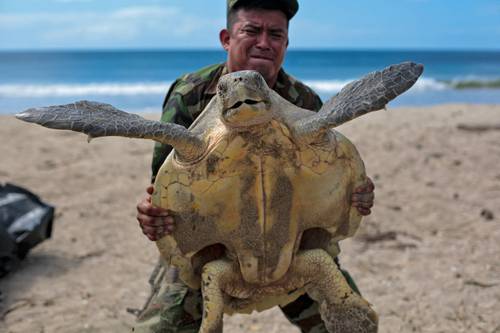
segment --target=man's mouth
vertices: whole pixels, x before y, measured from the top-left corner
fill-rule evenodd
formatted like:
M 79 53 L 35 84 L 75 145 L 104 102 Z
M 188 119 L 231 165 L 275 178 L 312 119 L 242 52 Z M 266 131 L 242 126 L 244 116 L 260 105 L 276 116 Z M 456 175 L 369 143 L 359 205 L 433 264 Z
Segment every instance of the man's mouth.
M 250 55 L 251 58 L 256 59 L 269 61 L 273 61 L 274 60 L 273 57 L 264 55 Z

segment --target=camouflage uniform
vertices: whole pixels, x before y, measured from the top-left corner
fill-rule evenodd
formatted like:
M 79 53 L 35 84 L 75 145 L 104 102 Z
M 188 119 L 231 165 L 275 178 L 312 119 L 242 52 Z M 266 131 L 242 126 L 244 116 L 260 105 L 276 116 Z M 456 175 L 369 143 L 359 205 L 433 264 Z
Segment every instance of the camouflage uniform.
M 202 298 L 199 290 L 191 290 L 177 278 L 176 270 L 160 263 L 157 270 L 150 280 L 153 289 L 151 297 L 140 314 L 133 332 L 146 333 L 197 333 L 201 324 L 202 314 Z M 165 98 L 161 120 L 165 122 L 172 122 L 189 127 L 216 93 L 217 82 L 221 76 L 227 73 L 227 68 L 223 63 L 204 68 L 197 72 L 185 75 L 173 83 Z M 327 332 L 319 314 L 317 304 L 306 295 L 302 295 L 294 302 L 282 307 L 282 311 L 289 320 L 300 328 L 302 332 L 313 333 Z M 273 89 L 281 96 L 297 106 L 307 109 L 316 111 L 320 109 L 322 103 L 320 99 L 311 89 L 287 74 L 281 69 L 278 75 L 277 81 Z M 153 157 L 152 168 L 153 182 L 160 167 L 172 148 L 166 145 L 156 144 Z M 353 289 L 359 291 L 347 272 L 343 271 L 345 277 Z

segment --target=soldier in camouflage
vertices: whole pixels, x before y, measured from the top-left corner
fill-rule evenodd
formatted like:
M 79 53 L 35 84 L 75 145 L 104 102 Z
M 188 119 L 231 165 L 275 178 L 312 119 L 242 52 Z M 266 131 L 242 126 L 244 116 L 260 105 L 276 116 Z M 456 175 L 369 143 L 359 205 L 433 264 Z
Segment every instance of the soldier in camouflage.
M 228 62 L 205 67 L 197 72 L 185 75 L 174 82 L 168 92 L 163 105 L 162 121 L 180 124 L 188 128 L 216 93 L 217 82 L 222 75 L 238 70 L 249 69 L 257 70 L 262 74 L 269 86 L 285 99 L 300 107 L 316 111 L 320 109 L 322 102 L 314 91 L 289 75 L 281 68 L 288 43 L 288 22 L 298 10 L 297 0 L 228 0 L 228 27 L 220 32 L 221 43 L 228 53 Z M 152 293 L 150 298 L 139 315 L 133 331 L 141 333 L 197 333 L 201 324 L 202 314 L 202 297 L 200 291 L 190 289 L 178 279 L 176 269 L 168 266 L 160 261 L 151 277 Z M 147 190 L 148 194 L 137 206 L 138 220 L 145 235 L 151 240 L 156 240 L 173 231 L 174 222 L 168 211 L 151 205 L 152 185 Z M 312 333 L 327 332 L 318 312 L 317 304 L 305 294 L 281 309 L 285 316 L 303 332 Z M 373 184 L 369 180 L 365 186 L 356 189 L 352 199 L 354 204 L 363 215 L 369 214 L 373 201 Z M 152 182 L 154 182 L 157 172 L 172 148 L 166 145 L 156 144 L 154 151 L 152 166 Z M 354 290 L 359 292 L 354 282 L 346 271 L 342 271 L 346 279 Z

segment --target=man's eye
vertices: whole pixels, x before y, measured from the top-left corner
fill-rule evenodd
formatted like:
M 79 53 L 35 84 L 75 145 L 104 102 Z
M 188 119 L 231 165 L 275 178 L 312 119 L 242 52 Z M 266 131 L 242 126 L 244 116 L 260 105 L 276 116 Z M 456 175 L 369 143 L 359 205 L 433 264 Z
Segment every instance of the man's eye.
M 253 35 L 258 33 L 259 32 L 255 29 L 248 28 L 243 30 L 245 33 Z
M 270 34 L 273 39 L 280 40 L 284 38 L 284 35 L 281 33 L 272 33 Z

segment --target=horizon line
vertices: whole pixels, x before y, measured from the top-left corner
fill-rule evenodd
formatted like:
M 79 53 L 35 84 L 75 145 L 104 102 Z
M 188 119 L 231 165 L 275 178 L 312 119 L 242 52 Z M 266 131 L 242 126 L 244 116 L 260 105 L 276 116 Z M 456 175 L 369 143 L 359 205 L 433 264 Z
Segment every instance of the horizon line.
M 211 47 L 180 47 L 176 48 L 170 47 L 108 47 L 97 47 L 95 48 L 22 48 L 8 48 L 4 49 L 0 48 L 0 53 L 17 53 L 24 52 L 28 53 L 45 52 L 49 53 L 52 52 L 171 52 L 175 51 L 190 52 L 227 52 L 221 48 Z M 458 48 L 453 47 L 449 48 L 421 47 L 340 47 L 290 47 L 287 51 L 346 51 L 369 52 L 456 52 L 500 52 L 500 48 Z

